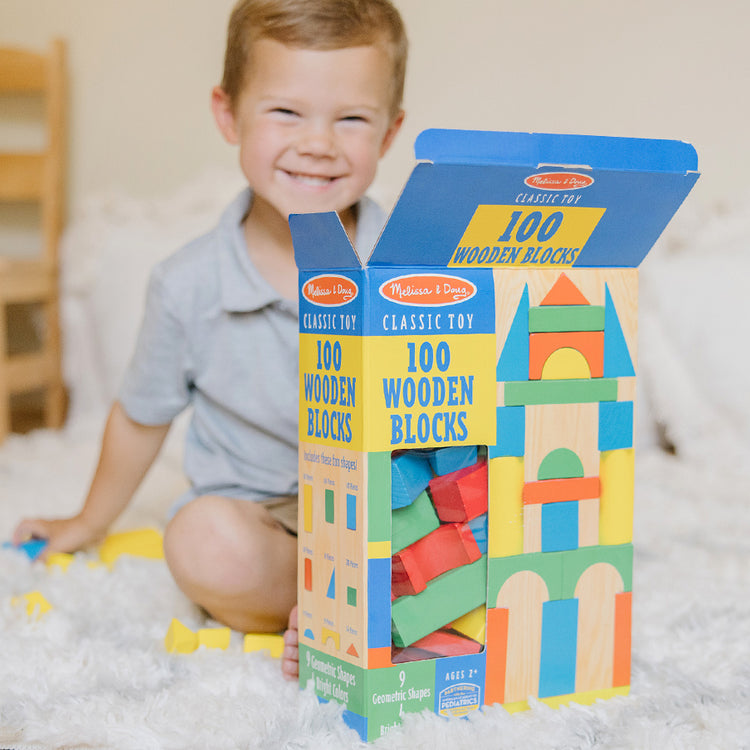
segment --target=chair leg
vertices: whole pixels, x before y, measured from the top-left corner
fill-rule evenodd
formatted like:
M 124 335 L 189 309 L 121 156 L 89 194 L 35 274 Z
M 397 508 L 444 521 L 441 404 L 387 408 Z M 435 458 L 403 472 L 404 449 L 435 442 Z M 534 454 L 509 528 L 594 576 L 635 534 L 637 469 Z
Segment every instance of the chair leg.
M 44 303 L 45 322 L 44 341 L 44 347 L 49 352 L 51 360 L 50 381 L 46 388 L 44 410 L 44 423 L 46 427 L 56 429 L 62 427 L 65 420 L 66 412 L 67 396 L 62 377 L 61 364 L 61 338 L 59 322 L 59 306 L 57 296 Z

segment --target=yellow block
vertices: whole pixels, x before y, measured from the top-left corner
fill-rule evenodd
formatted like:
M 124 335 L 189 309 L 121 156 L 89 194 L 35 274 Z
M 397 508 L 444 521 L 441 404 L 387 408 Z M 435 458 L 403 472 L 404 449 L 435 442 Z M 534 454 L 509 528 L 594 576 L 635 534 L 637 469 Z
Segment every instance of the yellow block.
M 25 601 L 26 607 L 26 612 L 29 617 L 39 618 L 52 609 L 52 606 L 41 593 L 40 591 L 36 590 L 14 598 L 10 601 L 14 607 Z
M 170 653 L 191 653 L 197 649 L 199 644 L 198 635 L 175 618 L 173 618 L 165 638 L 165 648 Z
M 245 635 L 243 648 L 245 652 L 251 652 L 267 650 L 272 658 L 280 658 L 283 652 L 284 646 L 283 636 L 278 634 L 249 633 Z
M 305 484 L 303 488 L 303 527 L 305 532 L 312 533 L 313 529 L 313 490 L 312 485 Z
M 49 567 L 55 566 L 60 567 L 63 571 L 67 571 L 69 565 L 73 562 L 74 556 L 68 553 L 51 553 L 46 560 L 46 565 Z
M 599 519 L 599 545 L 618 545 L 632 542 L 634 490 L 634 448 L 624 449 L 602 452 L 600 459 L 600 471 L 601 489 Z
M 489 481 L 490 491 L 489 504 L 488 551 L 489 557 L 504 557 L 523 553 L 523 508 L 522 495 L 524 480 L 524 466 L 522 457 L 498 457 L 489 460 Z
M 486 637 L 486 605 L 482 605 L 473 610 L 454 621 L 450 625 L 453 629 L 484 645 Z
M 164 559 L 162 534 L 157 530 L 152 528 L 145 528 L 112 534 L 107 536 L 99 548 L 100 559 L 107 564 L 113 563 L 119 556 L 124 554 L 153 559 Z
M 198 641 L 199 645 L 208 648 L 228 649 L 231 639 L 231 631 L 229 627 L 220 627 L 218 628 L 210 628 L 200 629 L 197 634 Z

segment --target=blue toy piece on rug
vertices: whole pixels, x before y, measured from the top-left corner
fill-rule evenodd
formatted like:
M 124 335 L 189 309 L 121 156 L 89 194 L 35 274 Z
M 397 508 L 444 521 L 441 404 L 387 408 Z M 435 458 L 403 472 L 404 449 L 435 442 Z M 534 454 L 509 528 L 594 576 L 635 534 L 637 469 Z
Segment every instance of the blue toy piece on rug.
M 41 539 L 32 539 L 15 546 L 10 540 L 3 543 L 3 548 L 7 548 L 16 549 L 25 553 L 29 559 L 33 561 L 39 557 L 47 545 L 47 540 Z

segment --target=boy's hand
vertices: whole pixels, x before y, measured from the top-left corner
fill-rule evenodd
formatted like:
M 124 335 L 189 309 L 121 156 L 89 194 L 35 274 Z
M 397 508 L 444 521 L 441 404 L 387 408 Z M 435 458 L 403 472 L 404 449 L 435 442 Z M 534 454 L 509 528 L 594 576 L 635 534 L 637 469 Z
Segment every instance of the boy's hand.
M 67 519 L 48 520 L 44 519 L 24 519 L 17 527 L 12 538 L 13 544 L 17 546 L 32 538 L 43 539 L 48 542 L 38 559 L 45 560 L 49 554 L 57 552 L 74 552 L 100 539 L 104 535 L 88 527 L 80 515 Z

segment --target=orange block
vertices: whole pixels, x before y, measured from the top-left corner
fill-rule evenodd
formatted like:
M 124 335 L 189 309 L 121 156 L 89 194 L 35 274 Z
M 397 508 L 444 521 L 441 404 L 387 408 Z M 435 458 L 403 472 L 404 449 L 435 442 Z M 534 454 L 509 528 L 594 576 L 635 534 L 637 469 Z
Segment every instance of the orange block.
M 312 578 L 312 560 L 309 558 L 304 558 L 304 587 L 306 591 L 312 591 L 313 587 Z
M 503 704 L 505 699 L 505 692 L 509 611 L 507 608 L 487 608 L 486 663 L 485 690 L 485 705 L 491 705 L 496 703 Z
M 527 504 L 571 501 L 600 498 L 601 486 L 599 477 L 584 477 L 582 478 L 554 479 L 529 482 L 524 485 L 522 493 L 523 503 Z
M 532 333 L 529 338 L 529 377 L 532 381 L 541 379 L 544 366 L 551 354 L 562 348 L 569 348 L 578 351 L 587 360 L 592 378 L 603 378 L 604 346 L 604 331 L 583 331 L 581 332 L 554 332 Z
M 615 600 L 614 660 L 613 667 L 613 687 L 624 687 L 630 685 L 631 669 L 631 639 L 632 617 L 632 592 L 624 592 L 616 595 Z
M 556 282 L 541 302 L 541 305 L 551 305 L 555 306 L 566 305 L 586 305 L 590 304 L 589 300 L 583 295 L 575 284 L 570 279 L 566 274 L 561 273 Z
M 368 649 L 368 662 L 367 666 L 371 669 L 388 667 L 392 666 L 391 655 L 391 647 L 382 647 L 380 648 L 372 648 Z

